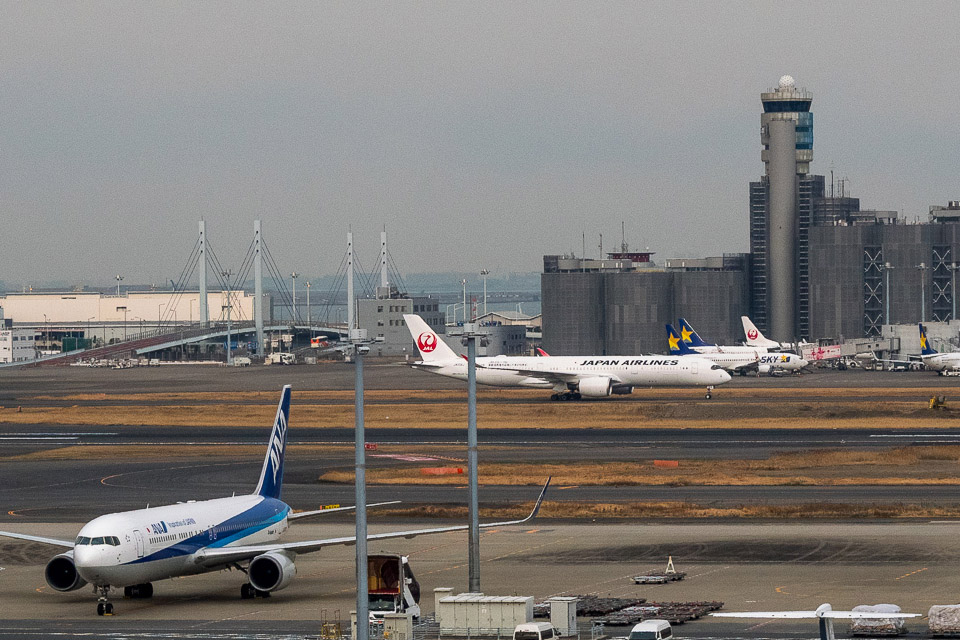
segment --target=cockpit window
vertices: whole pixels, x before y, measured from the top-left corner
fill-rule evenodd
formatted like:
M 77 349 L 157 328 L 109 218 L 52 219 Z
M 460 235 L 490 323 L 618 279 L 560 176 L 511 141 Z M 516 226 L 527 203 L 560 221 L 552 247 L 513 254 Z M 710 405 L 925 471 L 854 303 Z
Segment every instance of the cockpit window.
M 722 369 L 722 367 L 721 365 L 713 364 L 715 365 L 711 366 L 711 370 L 717 370 Z
M 103 545 L 120 546 L 119 538 L 115 536 L 92 537 L 79 536 L 76 540 L 76 545 Z

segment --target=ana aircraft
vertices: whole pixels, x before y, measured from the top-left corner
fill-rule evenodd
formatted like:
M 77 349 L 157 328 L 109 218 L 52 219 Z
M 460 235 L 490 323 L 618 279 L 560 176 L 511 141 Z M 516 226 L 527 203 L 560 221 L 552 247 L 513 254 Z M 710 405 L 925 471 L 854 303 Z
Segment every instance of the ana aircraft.
M 684 318 L 679 318 L 681 329 L 679 336 L 682 343 L 687 345 L 692 351 L 721 364 L 727 363 L 732 366 L 724 365 L 727 370 L 737 371 L 744 375 L 749 370 L 755 370 L 760 374 L 769 373 L 774 370 L 798 371 L 810 363 L 797 354 L 784 352 L 769 352 L 766 348 L 743 346 L 720 346 L 705 342 Z M 738 365 L 738 358 L 743 359 L 751 356 L 752 360 L 744 365 Z M 671 333 L 676 334 L 668 324 L 668 340 Z M 670 341 L 671 354 L 675 350 L 672 339 Z
M 553 390 L 552 400 L 578 400 L 582 397 L 606 397 L 612 394 L 630 394 L 635 386 L 706 386 L 706 397 L 711 399 L 713 386 L 727 382 L 732 378 L 720 366 L 702 358 L 680 358 L 668 356 L 497 356 L 476 358 L 476 379 L 479 384 L 503 387 L 529 387 Z M 463 380 L 467 379 L 467 361 L 453 351 L 417 314 L 405 314 L 404 320 L 420 352 L 422 360 L 411 364 L 415 367 L 436 374 Z
M 960 370 L 960 352 L 948 352 L 942 353 L 937 351 L 930 346 L 925 327 L 920 322 L 919 326 L 921 350 L 921 358 L 925 367 L 942 373 L 951 370 Z
M 281 497 L 291 386 L 284 386 L 257 487 L 252 494 L 201 501 L 192 500 L 172 505 L 103 515 L 84 525 L 75 540 L 63 540 L 24 534 L 0 531 L 1 536 L 49 544 L 68 549 L 49 561 L 45 570 L 46 583 L 57 592 L 73 591 L 90 583 L 98 597 L 97 614 L 112 615 L 113 605 L 108 598 L 111 588 L 123 588 L 125 596 L 148 599 L 153 593 L 152 583 L 163 579 L 236 568 L 248 575 L 240 590 L 241 598 L 265 597 L 288 586 L 296 574 L 295 556 L 335 545 L 355 544 L 356 536 L 282 543 L 278 540 L 293 521 L 334 511 L 355 509 L 351 507 L 294 513 Z M 465 530 L 468 524 L 447 527 L 369 534 L 368 541 Z M 530 514 L 525 518 L 508 522 L 481 524 L 481 528 L 520 524 L 534 518 L 538 512 L 549 484 L 548 480 Z

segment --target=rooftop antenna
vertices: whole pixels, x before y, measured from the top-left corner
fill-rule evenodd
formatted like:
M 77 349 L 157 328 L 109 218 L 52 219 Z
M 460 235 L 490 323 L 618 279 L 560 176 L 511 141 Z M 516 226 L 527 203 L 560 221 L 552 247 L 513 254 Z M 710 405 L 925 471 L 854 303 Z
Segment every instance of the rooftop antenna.
M 621 221 L 621 234 L 622 238 L 621 247 L 621 253 L 627 253 L 628 249 L 628 246 L 625 240 L 625 232 L 624 221 Z
M 600 251 L 599 259 L 602 260 L 603 258 L 603 246 L 602 242 L 603 238 L 602 237 L 602 233 L 600 233 L 599 236 L 599 253 Z

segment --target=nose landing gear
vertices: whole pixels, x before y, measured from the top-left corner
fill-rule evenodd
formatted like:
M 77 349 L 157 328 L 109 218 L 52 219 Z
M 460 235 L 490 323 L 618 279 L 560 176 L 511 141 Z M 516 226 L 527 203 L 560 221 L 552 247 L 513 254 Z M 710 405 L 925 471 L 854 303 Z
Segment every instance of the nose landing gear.
M 109 585 L 104 585 L 102 586 L 94 586 L 94 592 L 98 593 L 97 616 L 113 616 L 113 604 L 108 601 Z
M 577 401 L 581 399 L 581 394 L 577 392 L 566 391 L 561 393 L 555 393 L 551 395 L 551 400 L 556 401 Z
M 715 387 L 711 385 L 707 387 L 705 398 L 709 401 L 712 397 L 712 391 Z

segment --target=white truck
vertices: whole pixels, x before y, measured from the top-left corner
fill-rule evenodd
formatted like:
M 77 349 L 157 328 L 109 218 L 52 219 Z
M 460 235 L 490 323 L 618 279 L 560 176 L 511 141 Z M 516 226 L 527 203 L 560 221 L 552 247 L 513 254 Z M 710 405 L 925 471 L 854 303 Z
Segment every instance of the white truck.
M 273 352 L 266 357 L 271 364 L 277 364 L 290 365 L 295 364 L 295 355 L 291 353 L 281 352 Z
M 398 554 L 377 554 L 368 556 L 368 592 L 369 612 L 371 620 L 381 620 L 386 613 L 409 613 L 416 621 L 420 616 L 420 601 L 421 589 L 409 565 L 408 557 Z

